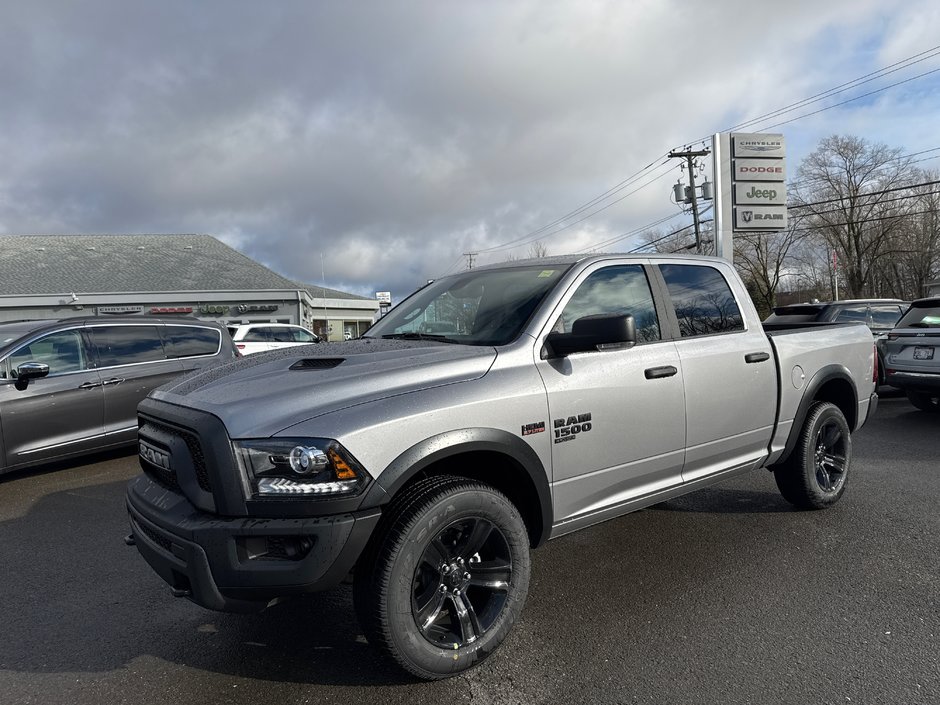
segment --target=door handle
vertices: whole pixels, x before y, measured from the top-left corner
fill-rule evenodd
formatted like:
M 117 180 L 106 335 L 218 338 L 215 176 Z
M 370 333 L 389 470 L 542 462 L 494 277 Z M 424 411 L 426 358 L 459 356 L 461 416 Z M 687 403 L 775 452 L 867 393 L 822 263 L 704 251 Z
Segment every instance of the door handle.
M 767 360 L 770 358 L 770 354 L 767 352 L 753 352 L 745 355 L 745 362 L 749 364 L 762 362 Z
M 676 367 L 672 366 L 662 366 L 646 369 L 644 372 L 646 379 L 656 379 L 670 377 L 676 375 L 678 371 Z
M 80 385 L 79 384 L 79 389 L 89 389 L 96 388 L 102 386 L 102 382 L 86 382 Z
M 117 384 L 121 383 L 126 380 L 123 378 L 110 378 L 110 379 L 103 381 L 102 384 L 104 386 Z

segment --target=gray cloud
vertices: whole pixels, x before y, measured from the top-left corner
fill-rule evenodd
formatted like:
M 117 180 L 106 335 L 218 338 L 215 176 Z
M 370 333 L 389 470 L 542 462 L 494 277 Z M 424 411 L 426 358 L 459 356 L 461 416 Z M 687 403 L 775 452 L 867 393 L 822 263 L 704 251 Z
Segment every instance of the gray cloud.
M 940 20 L 928 1 L 906 3 L 901 13 L 873 0 L 821 3 L 798 0 L 773 16 L 762 3 L 608 2 L 353 3 L 253 2 L 141 4 L 91 1 L 21 3 L 8 10 L 0 32 L 0 231 L 9 233 L 200 232 L 215 234 L 286 276 L 320 282 L 322 263 L 327 285 L 365 293 L 390 288 L 398 297 L 460 262 L 462 254 L 510 241 L 586 202 L 669 149 L 903 58 L 888 37 L 916 12 L 922 37 L 940 36 Z M 544 239 L 552 252 L 581 248 L 676 211 L 668 199 L 672 170 L 658 182 L 572 229 Z M 853 127 L 867 138 L 891 142 L 911 133 L 904 124 L 888 124 L 874 103 L 870 122 L 861 108 L 852 113 Z M 787 131 L 797 151 L 845 124 L 833 113 Z M 937 101 L 926 90 L 917 105 L 936 113 Z M 482 261 L 505 258 L 506 250 L 480 256 Z

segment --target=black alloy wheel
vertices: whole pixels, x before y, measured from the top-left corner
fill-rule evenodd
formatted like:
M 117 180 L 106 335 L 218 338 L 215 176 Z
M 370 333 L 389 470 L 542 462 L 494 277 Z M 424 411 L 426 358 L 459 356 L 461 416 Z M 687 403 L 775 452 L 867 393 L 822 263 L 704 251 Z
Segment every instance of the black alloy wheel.
M 512 578 L 512 555 L 506 538 L 494 524 L 482 517 L 473 517 L 452 523 L 438 533 L 429 543 L 415 571 L 412 590 L 412 610 L 417 626 L 426 639 L 433 645 L 458 648 L 471 644 L 492 628 L 505 604 Z
M 775 481 L 783 497 L 792 504 L 802 509 L 820 509 L 829 507 L 838 502 L 845 490 L 851 466 L 852 448 L 851 431 L 843 413 L 836 405 L 828 402 L 816 402 L 810 408 L 794 448 L 787 460 L 773 468 Z
M 522 611 L 528 589 L 530 571 L 529 534 L 517 509 L 500 491 L 479 482 L 454 476 L 434 476 L 402 489 L 386 510 L 355 570 L 353 589 L 355 607 L 366 638 L 408 672 L 427 681 L 453 676 L 476 665 L 497 649 Z
M 843 432 L 844 424 L 840 424 L 836 418 L 830 418 L 822 424 L 816 434 L 816 445 L 814 453 L 814 459 L 816 480 L 821 490 L 827 494 L 834 494 L 840 490 L 845 481 L 848 464 L 846 453 L 847 437 Z

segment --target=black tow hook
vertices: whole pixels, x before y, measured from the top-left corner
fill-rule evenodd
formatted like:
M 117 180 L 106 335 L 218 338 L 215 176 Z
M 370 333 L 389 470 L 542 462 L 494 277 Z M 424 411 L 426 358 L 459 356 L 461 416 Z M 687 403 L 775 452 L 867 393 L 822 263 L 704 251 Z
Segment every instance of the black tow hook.
M 133 534 L 129 534 L 124 537 L 124 541 L 125 545 L 130 546 L 135 546 L 136 542 Z

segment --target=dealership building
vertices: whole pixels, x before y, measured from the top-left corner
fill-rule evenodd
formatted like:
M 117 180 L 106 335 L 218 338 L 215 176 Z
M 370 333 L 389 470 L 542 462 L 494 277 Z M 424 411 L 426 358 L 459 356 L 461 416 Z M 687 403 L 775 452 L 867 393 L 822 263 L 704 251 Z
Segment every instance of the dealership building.
M 282 276 L 209 235 L 80 235 L 58 236 L 17 235 L 0 237 L 0 322 L 30 319 L 54 319 L 92 315 L 131 315 L 192 316 L 225 324 L 260 322 L 297 323 L 332 341 L 361 335 L 379 315 L 379 301 L 311 284 L 296 282 Z

